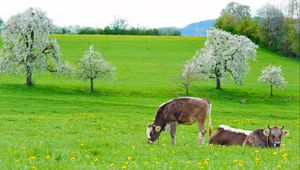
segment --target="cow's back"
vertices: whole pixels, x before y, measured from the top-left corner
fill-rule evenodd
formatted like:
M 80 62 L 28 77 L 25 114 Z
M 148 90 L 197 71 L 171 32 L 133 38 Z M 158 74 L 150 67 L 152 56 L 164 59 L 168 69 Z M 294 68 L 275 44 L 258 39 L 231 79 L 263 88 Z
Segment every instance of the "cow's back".
M 247 137 L 247 134 L 243 133 L 230 131 L 228 130 L 224 130 L 224 129 L 219 127 L 215 133 L 213 134 L 212 135 L 209 140 L 209 144 L 229 145 L 243 145 L 243 143 Z
M 163 109 L 164 117 L 165 115 L 166 120 L 171 121 L 176 121 L 179 123 L 191 123 L 197 119 L 197 118 L 202 117 L 205 121 L 207 110 L 208 112 L 209 105 L 209 101 L 206 99 L 195 98 L 187 97 L 182 97 L 171 100 L 160 106 L 160 109 Z

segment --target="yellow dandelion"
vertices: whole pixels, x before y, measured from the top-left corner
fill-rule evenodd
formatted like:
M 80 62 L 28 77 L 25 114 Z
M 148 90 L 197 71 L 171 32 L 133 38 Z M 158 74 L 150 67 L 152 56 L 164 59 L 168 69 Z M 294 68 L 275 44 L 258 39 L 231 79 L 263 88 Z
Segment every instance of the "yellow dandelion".
M 285 160 L 287 160 L 288 154 L 286 154 L 286 153 L 282 155 L 282 158 Z
M 128 161 L 132 160 L 132 157 L 130 156 L 128 156 Z
M 133 145 L 131 146 L 132 150 L 135 150 L 135 146 Z
M 237 160 L 235 160 L 232 162 L 236 163 L 239 161 Z
M 281 145 L 284 147 L 287 145 L 285 143 Z
M 75 161 L 73 160 L 76 160 L 76 158 L 77 157 L 73 156 L 72 155 L 71 160 Z
M 97 157 L 94 161 L 94 162 L 98 162 L 99 160 Z
M 275 157 L 277 154 L 276 150 L 273 154 Z
M 256 165 L 260 165 L 260 159 L 258 158 L 255 159 Z
M 277 164 L 276 168 L 280 169 L 282 166 L 279 164 Z
M 126 165 L 130 162 L 127 161 L 123 163 L 125 164 Z
M 214 145 L 212 144 L 210 144 L 207 146 L 211 147 Z
M 255 150 L 255 153 L 259 153 L 259 150 Z
M 50 155 L 48 155 L 47 154 L 46 159 L 50 159 Z
M 195 164 L 198 166 L 201 166 L 202 164 L 203 163 L 199 162 Z
M 164 147 L 167 145 L 164 143 L 161 145 Z
M 124 165 L 120 168 L 124 169 L 127 169 L 127 166 Z
M 81 142 L 80 147 L 84 147 L 84 144 L 82 143 Z
M 112 167 L 116 166 L 115 165 L 113 162 L 111 165 L 110 163 L 111 167 Z

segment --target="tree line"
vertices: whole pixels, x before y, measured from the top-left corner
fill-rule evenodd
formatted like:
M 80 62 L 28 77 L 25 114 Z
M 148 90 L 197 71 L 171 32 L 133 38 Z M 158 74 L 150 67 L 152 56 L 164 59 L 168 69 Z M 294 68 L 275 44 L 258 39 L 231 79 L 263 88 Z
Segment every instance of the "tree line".
M 57 26 L 50 32 L 53 34 L 102 34 L 121 35 L 158 35 L 177 36 L 181 36 L 180 31 L 178 28 L 172 27 L 154 28 L 136 27 L 129 27 L 127 20 L 121 18 L 117 18 L 111 23 L 107 26 L 103 28 L 84 27 L 76 26 L 61 27 Z
M 281 9 L 273 5 L 268 4 L 259 9 L 256 16 L 251 17 L 251 11 L 249 6 L 240 4 L 235 2 L 229 3 L 222 11 L 220 16 L 215 23 L 215 27 L 233 33 L 233 34 L 244 35 L 260 46 L 281 54 L 289 56 L 296 57 L 300 58 L 300 45 L 299 41 L 300 33 L 300 15 L 299 2 L 296 0 L 289 0 L 285 8 Z

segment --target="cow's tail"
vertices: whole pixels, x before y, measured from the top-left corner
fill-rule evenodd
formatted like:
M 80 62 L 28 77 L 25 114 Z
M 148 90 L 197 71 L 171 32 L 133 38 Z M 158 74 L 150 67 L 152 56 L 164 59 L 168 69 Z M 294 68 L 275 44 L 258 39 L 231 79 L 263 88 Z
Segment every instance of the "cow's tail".
M 210 102 L 209 105 L 208 114 L 207 112 L 208 116 L 208 122 L 209 120 L 208 125 L 208 131 L 209 137 L 210 137 L 212 133 L 212 129 L 211 114 L 212 105 Z

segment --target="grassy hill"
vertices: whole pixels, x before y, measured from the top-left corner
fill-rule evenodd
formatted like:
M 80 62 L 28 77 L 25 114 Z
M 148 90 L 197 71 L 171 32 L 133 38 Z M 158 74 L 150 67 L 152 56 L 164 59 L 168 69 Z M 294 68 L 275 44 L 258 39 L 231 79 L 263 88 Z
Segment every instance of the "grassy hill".
M 269 149 L 213 146 L 197 146 L 197 126 L 179 126 L 177 133 L 177 146 L 171 146 L 169 133 L 162 133 L 159 142 L 152 145 L 147 145 L 144 125 L 153 121 L 158 106 L 163 102 L 175 97 L 184 95 L 184 90 L 179 80 L 182 68 L 187 59 L 191 58 L 197 49 L 203 46 L 205 39 L 197 37 L 122 36 L 86 35 L 51 35 L 59 41 L 63 59 L 69 60 L 72 65 L 76 64 L 90 44 L 94 44 L 96 50 L 100 51 L 109 62 L 117 68 L 116 81 L 95 81 L 96 94 L 89 94 L 89 82 L 73 78 L 58 77 L 49 73 L 33 73 L 34 87 L 25 87 L 25 75 L 16 76 L 4 74 L 0 75 L 0 130 L 1 134 L 0 143 L 0 169 L 118 169 L 122 168 L 137 169 L 215 169 L 221 167 L 229 169 L 251 169 L 255 168 L 260 169 L 299 169 L 299 60 L 292 59 L 277 55 L 263 49 L 259 49 L 257 55 L 257 62 L 250 62 L 250 72 L 243 86 L 235 85 L 229 78 L 222 81 L 223 90 L 215 90 L 215 80 L 195 82 L 190 87 L 191 96 L 209 98 L 213 104 L 212 119 L 215 130 L 219 124 L 224 124 L 238 128 L 245 129 L 265 128 L 269 125 L 285 125 L 285 129 L 290 130 L 290 135 L 281 140 L 286 145 L 278 149 Z M 288 84 L 285 90 L 275 89 L 274 96 L 270 98 L 268 85 L 258 83 L 257 79 L 262 69 L 270 64 L 281 65 Z M 240 99 L 246 99 L 248 104 L 240 104 Z

